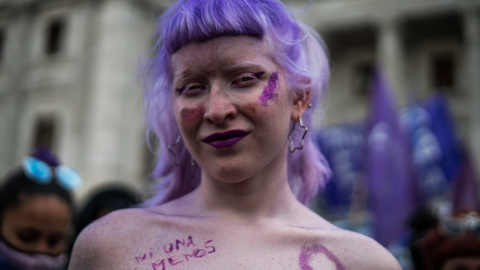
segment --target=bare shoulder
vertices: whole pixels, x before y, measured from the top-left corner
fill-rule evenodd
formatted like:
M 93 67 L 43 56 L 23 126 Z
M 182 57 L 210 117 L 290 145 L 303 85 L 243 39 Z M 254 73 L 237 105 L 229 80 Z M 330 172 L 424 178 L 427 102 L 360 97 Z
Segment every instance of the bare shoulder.
M 324 230 L 313 230 L 309 238 L 302 248 L 303 263 L 311 263 L 311 266 L 315 265 L 315 260 L 324 264 L 322 260 L 326 260 L 335 265 L 336 269 L 340 269 L 391 270 L 402 270 L 399 264 L 390 252 L 373 239 L 358 233 L 337 228 Z M 299 262 L 302 263 L 302 258 Z
M 134 232 L 138 230 L 141 225 L 149 222 L 148 212 L 144 209 L 127 209 L 113 212 L 106 216 L 94 222 L 85 228 L 76 240 L 72 253 L 69 269 L 103 269 L 117 260 L 115 258 L 122 256 L 122 250 L 127 247 L 125 243 L 134 242 L 137 236 Z
M 290 221 L 285 228 L 287 233 L 296 239 L 295 243 L 300 246 L 298 262 L 302 269 L 332 269 L 385 270 L 401 270 L 401 267 L 393 255 L 386 249 L 372 238 L 366 236 L 352 231 L 341 229 L 323 218 L 309 209 L 303 207 L 296 211 L 297 216 Z
M 181 206 L 181 201 L 177 202 L 173 202 L 149 208 L 126 209 L 113 212 L 91 224 L 81 232 L 75 243 L 72 254 L 69 269 L 141 269 L 136 266 L 139 259 L 145 259 L 145 253 L 149 254 L 152 250 L 151 247 L 156 247 L 159 242 L 171 242 L 173 237 L 179 238 L 183 237 L 182 231 L 190 231 L 184 228 L 190 226 L 192 218 L 185 213 Z
M 381 269 L 385 270 L 390 269 L 394 270 L 401 269 L 400 265 L 393 255 L 385 248 L 373 239 L 364 235 L 358 233 L 347 231 L 343 231 L 346 235 L 347 241 L 342 242 L 342 246 L 352 254 L 352 266 L 356 265 L 355 269 Z

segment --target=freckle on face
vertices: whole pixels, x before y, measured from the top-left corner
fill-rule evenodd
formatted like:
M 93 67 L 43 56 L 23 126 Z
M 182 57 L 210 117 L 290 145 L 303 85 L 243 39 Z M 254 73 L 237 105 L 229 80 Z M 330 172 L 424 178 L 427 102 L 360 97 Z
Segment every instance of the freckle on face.
M 205 111 L 204 107 L 198 107 L 196 108 L 188 108 L 182 109 L 180 114 L 181 116 L 182 121 L 186 122 L 190 122 L 198 119 L 202 117 L 205 112 Z
M 248 110 L 254 112 L 252 113 L 256 113 L 257 104 L 255 102 L 252 102 L 248 103 L 245 105 L 243 107 Z

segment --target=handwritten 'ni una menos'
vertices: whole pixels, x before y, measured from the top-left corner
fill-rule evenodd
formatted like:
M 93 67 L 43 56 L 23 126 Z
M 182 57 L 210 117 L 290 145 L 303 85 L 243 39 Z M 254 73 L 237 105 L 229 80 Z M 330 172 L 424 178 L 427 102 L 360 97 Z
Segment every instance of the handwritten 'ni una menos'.
M 199 247 L 194 242 L 192 236 L 188 236 L 186 240 L 184 238 L 180 239 L 176 239 L 175 241 L 163 246 L 162 251 L 160 255 L 154 254 L 153 248 L 150 248 L 149 252 L 146 252 L 140 256 L 135 256 L 135 260 L 137 264 L 142 264 L 147 262 L 151 262 L 151 269 L 156 270 L 166 270 L 168 266 L 173 266 L 184 263 L 188 263 L 191 259 L 204 257 L 210 253 L 214 253 L 216 250 L 212 243 L 214 240 L 209 240 L 203 243 L 203 246 Z M 154 260 L 152 263 L 152 259 Z

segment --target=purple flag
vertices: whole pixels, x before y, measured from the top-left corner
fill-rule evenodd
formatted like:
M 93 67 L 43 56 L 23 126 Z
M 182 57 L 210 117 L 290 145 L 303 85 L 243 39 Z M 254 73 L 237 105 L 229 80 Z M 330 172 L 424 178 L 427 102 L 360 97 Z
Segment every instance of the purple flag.
M 424 106 L 430 116 L 432 124 L 432 130 L 438 140 L 442 155 L 442 157 L 439 164 L 443 171 L 446 178 L 450 184 L 453 180 L 460 164 L 461 157 L 460 148 L 460 141 L 456 131 L 446 99 L 443 95 L 436 95 L 426 101 Z
M 419 201 L 419 191 L 413 169 L 413 163 L 411 159 L 410 147 L 406 137 L 400 125 L 396 107 L 384 77 L 379 71 L 375 75 L 371 102 L 370 113 L 367 122 L 368 134 L 366 142 L 366 169 L 369 186 L 369 190 L 374 236 L 377 241 L 385 246 L 400 238 L 407 228 L 407 219 L 417 206 Z
M 322 129 L 317 138 L 317 143 L 328 162 L 332 171 L 332 176 L 323 189 L 317 196 L 317 200 L 321 201 L 321 205 L 325 207 L 324 211 L 334 218 L 339 217 L 347 216 L 352 207 L 352 196 L 355 192 L 355 188 L 359 185 L 359 181 L 364 178 L 363 166 L 362 161 L 364 157 L 365 126 L 363 121 L 361 122 L 351 123 Z
M 453 188 L 452 193 L 452 202 L 453 212 L 463 211 L 468 210 L 480 210 L 480 204 L 479 204 L 477 180 L 474 169 L 471 161 L 470 156 L 466 150 L 462 150 L 461 155 L 462 157 L 456 174 L 454 178 Z
M 436 197 L 441 197 L 448 193 L 450 189 L 452 180 L 447 178 L 444 166 L 446 160 L 452 160 L 444 152 L 445 146 L 440 143 L 446 141 L 444 137 L 454 133 L 452 132 L 439 134 L 436 132 L 441 126 L 445 126 L 446 119 L 437 114 L 432 115 L 426 108 L 420 104 L 411 104 L 401 110 L 400 119 L 407 136 L 412 147 L 412 156 L 419 185 L 421 190 L 422 195 L 428 199 L 432 199 Z M 428 101 L 428 107 L 436 106 L 435 102 Z

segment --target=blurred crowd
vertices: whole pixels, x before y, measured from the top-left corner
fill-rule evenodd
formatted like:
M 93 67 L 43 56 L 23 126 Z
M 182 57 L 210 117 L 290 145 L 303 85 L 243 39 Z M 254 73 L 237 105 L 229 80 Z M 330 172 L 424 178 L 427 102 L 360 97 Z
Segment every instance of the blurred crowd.
M 452 214 L 440 215 L 427 207 L 421 207 L 411 217 L 409 224 L 412 231 L 409 241 L 409 247 L 413 263 L 414 269 L 437 270 L 476 270 L 480 269 L 480 217 L 479 212 L 472 209 L 459 211 Z
M 0 183 L 0 270 L 39 270 L 66 269 L 74 241 L 81 231 L 95 220 L 115 210 L 132 207 L 138 204 L 138 196 L 128 189 L 120 186 L 108 186 L 98 189 L 86 202 L 81 208 L 74 204 L 71 192 L 82 184 L 80 175 L 73 169 L 62 164 L 59 158 L 46 147 L 42 147 L 33 151 L 30 156 L 26 157 L 21 165 L 8 173 Z

